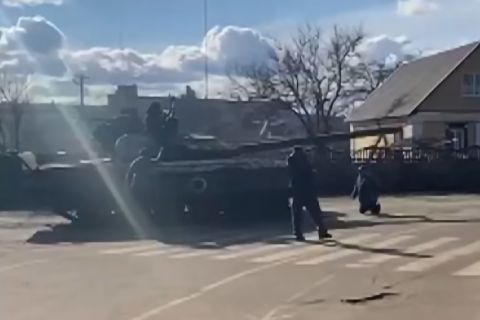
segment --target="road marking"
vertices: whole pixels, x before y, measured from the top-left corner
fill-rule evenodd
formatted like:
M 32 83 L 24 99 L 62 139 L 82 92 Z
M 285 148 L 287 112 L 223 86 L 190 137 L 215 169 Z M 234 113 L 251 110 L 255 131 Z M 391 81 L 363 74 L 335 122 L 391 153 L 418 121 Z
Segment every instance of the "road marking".
M 291 245 L 289 244 L 279 244 L 267 245 L 259 247 L 257 243 L 253 248 L 249 247 L 245 250 L 224 254 L 214 256 L 213 259 L 220 260 L 226 260 L 249 256 L 270 251 L 277 249 L 283 249 L 281 248 L 291 247 Z
M 365 266 L 365 265 L 358 263 L 349 263 L 351 264 L 346 264 L 345 267 L 350 268 L 364 268 Z
M 428 242 L 416 245 L 406 249 L 405 252 L 413 254 L 417 254 L 425 251 L 434 249 L 451 242 L 458 240 L 458 238 L 452 237 L 442 237 Z M 370 257 L 359 261 L 360 264 L 364 264 L 371 265 L 384 263 L 391 260 L 400 258 L 400 256 L 391 255 L 385 254 L 380 254 L 378 255 L 373 255 Z
M 159 315 L 163 312 L 170 309 L 188 302 L 201 297 L 213 290 L 224 286 L 248 276 L 257 273 L 268 270 L 287 263 L 293 262 L 296 258 L 294 257 L 288 259 L 277 261 L 273 263 L 261 265 L 253 268 L 248 269 L 244 271 L 225 278 L 205 287 L 201 288 L 195 292 L 186 296 L 173 300 L 167 303 L 154 308 L 139 315 L 129 320 L 146 320 Z M 433 228 L 435 225 L 429 225 L 422 228 L 416 229 L 426 229 Z
M 466 268 L 454 273 L 454 276 L 480 276 L 480 261 L 471 265 Z
M 122 248 L 105 250 L 100 252 L 100 254 L 110 255 L 117 254 L 121 254 L 132 253 L 140 251 L 144 251 L 152 249 L 156 249 L 164 247 L 164 245 L 157 243 L 158 244 L 154 244 L 130 247 L 126 247 Z
M 421 272 L 437 266 L 450 261 L 456 258 L 475 253 L 475 252 L 480 251 L 480 241 L 476 241 L 465 246 L 453 249 L 442 253 L 434 257 L 417 261 L 412 262 L 402 266 L 396 269 L 396 271 L 405 272 Z
M 197 250 L 192 252 L 180 253 L 172 256 L 169 258 L 178 259 L 183 259 L 195 257 L 199 257 L 216 253 L 219 250 L 211 249 L 197 249 Z
M 331 252 L 326 255 L 302 261 L 296 262 L 297 265 L 311 265 L 319 263 L 318 261 L 325 259 L 324 257 L 331 257 L 338 256 L 346 253 L 341 253 L 349 250 L 347 249 L 342 249 L 338 246 L 333 247 L 323 247 L 326 249 L 321 251 Z M 357 244 L 366 241 L 368 241 L 381 235 L 377 233 L 366 233 L 368 234 L 363 234 L 356 236 L 344 239 L 340 239 L 341 243 L 349 245 Z M 328 258 L 326 259 L 332 259 Z
M 4 266 L 0 267 L 0 273 L 22 268 L 34 265 L 41 264 L 47 262 L 47 260 L 43 259 L 42 260 L 38 259 L 37 260 L 33 260 L 21 263 Z
M 176 253 L 186 250 L 185 248 L 169 248 L 165 249 L 161 249 L 148 251 L 136 253 L 135 252 L 134 256 L 141 257 L 146 257 L 157 256 L 165 254 L 169 254 Z
M 260 257 L 250 260 L 250 262 L 257 263 L 267 263 L 303 254 L 313 251 L 323 251 L 332 248 L 328 247 L 316 245 L 301 244 L 299 245 L 293 245 L 297 247 L 297 248 L 290 249 Z
M 163 312 L 174 307 L 178 306 L 203 296 L 211 291 L 224 286 L 241 279 L 247 276 L 261 272 L 275 267 L 289 262 L 293 261 L 293 259 L 286 259 L 263 265 L 240 272 L 228 277 L 201 288 L 197 291 L 189 295 L 171 301 L 165 304 L 159 306 L 129 320 L 146 320 L 157 316 Z
M 338 249 L 337 247 L 331 246 L 308 245 L 308 244 L 301 243 L 299 244 L 293 244 L 298 247 L 295 248 L 275 253 L 260 257 L 250 260 L 250 262 L 257 263 L 266 263 L 271 262 L 304 254 L 314 251 L 320 252 L 331 251 Z M 363 234 L 354 236 L 350 238 L 341 239 L 342 242 L 350 242 L 354 243 L 359 241 L 363 241 L 381 235 L 376 233 L 374 234 L 368 233 L 370 234 Z M 291 248 L 292 245 L 288 246 Z
M 330 275 L 314 283 L 313 285 L 301 290 L 293 295 L 283 303 L 270 310 L 266 315 L 261 318 L 261 320 L 270 320 L 282 318 L 282 315 L 278 315 L 282 310 L 283 312 L 287 309 L 297 300 L 301 298 L 317 287 L 325 284 L 334 278 L 334 275 Z
M 353 255 L 360 254 L 361 251 L 354 249 L 350 249 L 344 248 L 334 252 L 315 258 L 308 260 L 302 261 L 295 263 L 298 265 L 317 265 L 322 263 L 329 262 L 337 260 Z M 414 236 L 403 235 L 390 239 L 386 240 L 373 246 L 374 249 L 380 249 L 387 248 L 390 246 L 394 245 L 410 239 Z M 373 236 L 372 237 L 363 239 L 355 239 L 355 241 L 344 241 L 345 243 L 350 244 L 357 244 L 366 241 L 370 240 Z

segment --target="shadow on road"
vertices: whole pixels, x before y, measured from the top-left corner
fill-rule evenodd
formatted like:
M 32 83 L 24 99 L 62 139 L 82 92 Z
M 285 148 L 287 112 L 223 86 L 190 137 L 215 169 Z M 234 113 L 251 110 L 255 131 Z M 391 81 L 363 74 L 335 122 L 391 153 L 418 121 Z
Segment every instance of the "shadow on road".
M 376 254 L 385 254 L 389 255 L 396 256 L 411 258 L 431 258 L 432 255 L 421 254 L 405 252 L 394 248 L 377 248 L 357 245 L 351 244 L 342 243 L 341 241 L 335 241 L 333 246 L 337 246 L 342 248 L 347 249 Z
M 279 244 L 292 242 L 290 218 L 283 216 L 269 219 L 226 221 L 228 220 L 211 221 L 207 223 L 187 223 L 181 222 L 164 226 L 154 226 L 149 225 L 143 228 L 142 234 L 137 234 L 130 228 L 126 226 L 120 227 L 80 227 L 69 224 L 50 225 L 48 229 L 40 230 L 27 240 L 29 243 L 42 244 L 73 243 L 79 244 L 93 242 L 115 242 L 145 240 L 154 240 L 165 244 L 185 246 L 202 249 L 216 249 L 235 245 L 259 242 Z M 368 219 L 345 220 L 346 214 L 339 212 L 324 212 L 326 223 L 331 230 L 369 228 L 381 225 L 406 225 L 422 223 L 457 223 L 480 222 L 480 219 L 467 219 L 457 220 L 441 219 L 437 220 L 424 216 L 396 216 L 385 213 Z M 347 245 L 340 242 L 334 242 L 334 244 L 345 248 L 376 253 L 398 255 L 419 258 L 425 258 L 425 256 L 406 253 L 393 249 L 377 249 L 353 245 Z M 314 227 L 310 219 L 305 219 L 305 232 L 313 231 Z M 318 240 L 311 243 L 319 244 Z
M 246 244 L 254 242 L 264 242 L 287 243 L 291 240 L 291 227 L 290 216 L 273 218 L 252 220 L 218 220 L 205 223 L 187 223 L 183 221 L 166 225 L 149 225 L 144 227 L 141 234 L 136 233 L 127 225 L 104 227 L 96 226 L 82 227 L 71 224 L 48 225 L 48 229 L 38 231 L 26 241 L 30 243 L 41 244 L 74 243 L 103 242 L 116 242 L 142 240 L 155 240 L 166 244 L 183 245 L 198 248 L 219 248 L 239 244 Z M 327 223 L 337 221 L 346 214 L 336 212 L 325 212 Z M 304 232 L 314 231 L 314 227 L 309 219 L 305 219 Z
M 429 223 L 480 223 L 480 218 L 470 219 L 436 219 L 423 215 L 394 215 L 386 213 L 381 213 L 375 216 L 379 218 L 398 220 L 410 220 L 416 223 L 420 223 L 424 222 Z

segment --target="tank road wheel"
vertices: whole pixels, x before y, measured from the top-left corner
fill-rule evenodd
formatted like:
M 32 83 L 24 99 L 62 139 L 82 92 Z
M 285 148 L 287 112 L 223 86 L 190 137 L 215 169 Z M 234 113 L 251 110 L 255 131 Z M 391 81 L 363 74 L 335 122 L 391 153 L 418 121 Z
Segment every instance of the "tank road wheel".
M 200 176 L 197 176 L 190 180 L 188 185 L 190 190 L 195 194 L 199 195 L 204 194 L 208 187 L 208 183 L 207 183 L 206 179 Z

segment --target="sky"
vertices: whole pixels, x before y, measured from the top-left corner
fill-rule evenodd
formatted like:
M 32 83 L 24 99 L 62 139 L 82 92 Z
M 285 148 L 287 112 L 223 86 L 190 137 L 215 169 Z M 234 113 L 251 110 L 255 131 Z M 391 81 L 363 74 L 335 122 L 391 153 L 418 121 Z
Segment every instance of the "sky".
M 208 0 L 208 33 L 204 28 L 204 0 L 0 0 L 0 69 L 28 76 L 32 84 L 31 97 L 39 101 L 77 102 L 79 90 L 71 81 L 75 74 L 83 73 L 88 76 L 87 103 L 104 103 L 107 94 L 113 91 L 115 85 L 137 83 L 143 94 L 173 94 L 183 91 L 187 83 L 199 92 L 204 91 L 203 66 L 206 54 L 210 62 L 211 71 L 210 96 L 216 96 L 228 90 L 228 79 L 224 76 L 227 65 L 264 61 L 274 49 L 273 39 L 282 41 L 290 38 L 298 27 L 307 23 L 318 25 L 328 32 L 334 24 L 345 26 L 362 26 L 367 33 L 367 38 L 362 47 L 364 53 L 374 60 L 384 60 L 392 56 L 400 59 L 404 55 L 414 53 L 426 54 L 443 50 L 480 39 L 478 24 L 480 0 L 244 0 Z

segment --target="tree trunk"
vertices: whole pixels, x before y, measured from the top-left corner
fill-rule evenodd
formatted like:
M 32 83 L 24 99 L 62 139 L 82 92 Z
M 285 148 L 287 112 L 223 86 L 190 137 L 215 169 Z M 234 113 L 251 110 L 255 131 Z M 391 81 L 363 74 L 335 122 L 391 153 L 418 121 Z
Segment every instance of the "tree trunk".
M 21 117 L 19 116 L 15 116 L 14 123 L 14 146 L 16 151 L 20 151 L 20 135 L 21 121 Z
M 6 151 L 6 136 L 4 130 L 2 121 L 0 119 L 0 152 L 2 152 Z
M 330 133 L 331 132 L 330 121 L 330 117 L 326 115 L 323 118 L 323 122 L 324 126 L 322 132 L 326 134 Z

